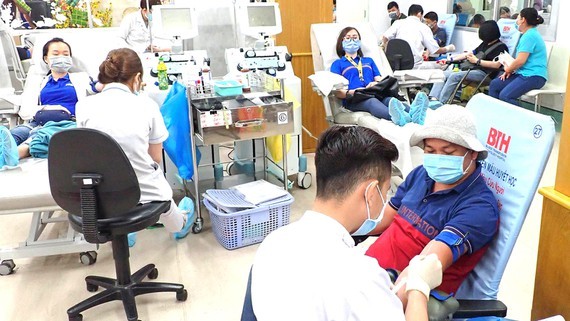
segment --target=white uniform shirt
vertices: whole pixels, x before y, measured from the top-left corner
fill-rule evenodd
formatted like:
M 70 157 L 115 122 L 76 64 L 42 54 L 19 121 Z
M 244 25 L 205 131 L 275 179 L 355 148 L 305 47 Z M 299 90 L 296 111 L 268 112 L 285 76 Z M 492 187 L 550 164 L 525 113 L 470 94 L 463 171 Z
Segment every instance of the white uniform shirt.
M 390 40 L 395 38 L 407 41 L 410 45 L 414 57 L 415 67 L 418 67 L 423 61 L 422 53 L 423 53 L 425 47 L 432 54 L 440 48 L 437 43 L 430 28 L 419 20 L 419 18 L 415 16 L 410 16 L 405 19 L 395 21 L 393 25 L 385 32 L 383 36 Z
M 135 51 L 140 53 L 145 51 L 150 44 L 150 32 L 149 28 L 145 23 L 142 16 L 141 10 L 127 14 L 121 22 L 120 29 L 120 37 Z
M 380 267 L 375 259 L 365 256 L 361 250 L 354 247 L 354 242 L 348 232 L 340 223 L 326 215 L 308 210 L 299 221 L 278 229 L 269 235 L 259 247 L 253 264 L 251 289 L 253 310 L 258 320 L 263 321 L 317 320 L 321 321 L 330 320 L 340 321 L 345 320 L 405 320 L 402 303 L 390 290 L 390 282 L 388 274 Z
M 168 132 L 156 103 L 146 96 L 138 96 L 133 94 L 126 85 L 115 83 L 105 85 L 104 90 L 99 94 L 87 97 L 76 104 L 76 115 L 77 127 L 93 128 L 107 133 L 117 141 L 130 161 L 137 176 L 141 191 L 141 203 L 153 201 L 164 201 L 172 199 L 172 190 L 158 164 L 154 162 L 148 152 L 149 144 L 156 144 L 164 142 L 168 136 Z
M 151 30 L 145 23 L 140 10 L 124 16 L 120 26 L 120 37 L 126 42 L 129 47 L 138 53 L 144 52 L 149 46 L 151 44 L 150 40 Z M 153 45 L 160 47 L 170 47 L 172 42 L 168 39 L 156 37 L 153 37 Z

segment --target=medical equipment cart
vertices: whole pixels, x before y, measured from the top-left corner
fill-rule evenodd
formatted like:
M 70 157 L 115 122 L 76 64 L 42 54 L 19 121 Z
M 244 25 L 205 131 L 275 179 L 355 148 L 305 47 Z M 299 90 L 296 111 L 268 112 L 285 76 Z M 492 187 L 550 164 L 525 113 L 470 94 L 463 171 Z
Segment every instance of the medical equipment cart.
M 263 139 L 262 157 L 254 153 L 251 158 L 255 161 L 260 157 L 263 162 L 263 177 L 267 179 L 268 160 L 272 161 L 267 155 L 264 138 L 281 134 L 282 141 L 283 155 L 287 154 L 286 134 L 294 132 L 294 122 L 293 103 L 284 101 L 284 86 L 280 85 L 274 90 L 266 90 L 267 86 L 261 87 L 251 87 L 251 91 L 247 93 L 241 93 L 241 89 L 236 93 L 217 92 L 213 89 L 216 79 L 210 83 L 212 89 L 203 91 L 203 89 L 192 86 L 187 86 L 187 95 L 189 102 L 189 109 L 191 146 L 193 155 L 197 155 L 197 146 L 231 143 L 238 141 Z M 211 163 L 198 165 L 197 157 L 193 157 L 194 176 L 192 180 L 193 184 L 193 192 L 195 196 L 197 216 L 196 221 L 192 229 L 193 233 L 199 233 L 203 227 L 203 220 L 201 211 L 199 185 L 200 181 L 198 167 L 205 167 L 210 166 L 216 172 L 216 166 L 221 166 L 224 162 L 213 159 Z M 283 157 L 283 188 L 287 190 L 287 157 Z M 225 179 L 222 174 L 215 178 L 215 186 L 221 180 Z M 256 179 L 255 172 L 252 179 Z

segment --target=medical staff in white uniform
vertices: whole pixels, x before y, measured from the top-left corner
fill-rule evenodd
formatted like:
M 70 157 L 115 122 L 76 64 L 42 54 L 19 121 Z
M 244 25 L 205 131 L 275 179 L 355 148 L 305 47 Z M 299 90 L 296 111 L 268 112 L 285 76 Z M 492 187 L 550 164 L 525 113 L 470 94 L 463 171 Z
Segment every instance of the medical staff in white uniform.
M 140 0 L 140 10 L 126 15 L 123 19 L 120 26 L 120 38 L 122 38 L 130 48 L 134 50 L 138 53 L 151 50 L 151 43 L 150 41 L 151 29 L 148 25 L 152 23 L 152 9 L 153 5 L 161 5 L 161 0 Z M 170 47 L 165 39 L 153 38 L 152 52 L 166 51 L 170 51 Z
M 159 165 L 162 159 L 162 143 L 168 138 L 168 132 L 156 103 L 146 96 L 138 95 L 141 87 L 143 69 L 141 61 L 135 51 L 126 48 L 111 51 L 99 68 L 99 81 L 105 86 L 100 94 L 88 97 L 78 103 L 76 107 L 76 115 L 77 127 L 93 128 L 105 132 L 114 138 L 120 145 L 130 161 L 137 176 L 139 182 L 141 193 L 140 203 L 171 200 L 173 195 L 172 190 Z M 193 220 L 194 211 L 186 214 L 172 201 L 170 209 L 160 216 L 160 220 L 164 225 L 167 231 L 174 233 L 174 237 L 178 239 L 186 237 L 190 230 Z
M 334 126 L 323 133 L 319 139 L 315 158 L 317 182 L 317 196 L 311 210 L 306 212 L 300 220 L 273 232 L 261 243 L 254 260 L 251 277 L 251 305 L 256 318 L 261 321 L 298 320 L 340 321 L 345 320 L 427 320 L 427 302 L 430 290 L 441 283 L 441 264 L 435 256 L 413 258 L 412 274 L 408 278 L 406 292 L 407 306 L 392 292 L 389 275 L 372 259 L 363 255 L 362 251 L 355 247 L 351 235 L 366 235 L 381 221 L 387 198 L 391 169 L 391 162 L 397 158 L 398 152 L 393 144 L 368 128 L 356 126 L 350 127 Z
M 425 47 L 428 50 L 427 54 L 440 54 L 454 51 L 456 47 L 452 44 L 444 47 L 440 47 L 434 38 L 431 29 L 422 22 L 423 16 L 423 8 L 419 5 L 415 4 L 410 6 L 407 19 L 397 20 L 383 35 L 384 48 L 387 42 L 392 39 L 401 39 L 407 41 L 410 45 L 414 58 L 414 69 L 433 68 L 437 66 L 432 62 L 424 62 L 423 56 Z

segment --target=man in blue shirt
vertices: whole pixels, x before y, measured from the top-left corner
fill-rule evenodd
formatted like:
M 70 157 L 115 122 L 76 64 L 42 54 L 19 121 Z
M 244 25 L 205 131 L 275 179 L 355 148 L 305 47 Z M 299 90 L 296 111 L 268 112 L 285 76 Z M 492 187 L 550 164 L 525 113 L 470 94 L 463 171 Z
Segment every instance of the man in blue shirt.
M 424 148 L 424 163 L 409 174 L 388 203 L 383 221 L 370 235 L 382 233 L 378 239 L 369 248 L 366 254 L 377 259 L 382 268 L 403 271 L 398 280 L 405 278 L 407 265 L 415 255 L 436 254 L 442 263 L 444 271 L 442 285 L 438 288 L 448 293 L 456 292 L 461 283 L 483 256 L 498 229 L 499 211 L 497 201 L 481 175 L 481 166 L 478 162 L 486 158 L 488 152 L 477 138 L 477 131 L 471 115 L 465 108 L 453 105 L 444 105 L 430 114 L 425 125 L 414 132 L 410 139 L 410 145 Z

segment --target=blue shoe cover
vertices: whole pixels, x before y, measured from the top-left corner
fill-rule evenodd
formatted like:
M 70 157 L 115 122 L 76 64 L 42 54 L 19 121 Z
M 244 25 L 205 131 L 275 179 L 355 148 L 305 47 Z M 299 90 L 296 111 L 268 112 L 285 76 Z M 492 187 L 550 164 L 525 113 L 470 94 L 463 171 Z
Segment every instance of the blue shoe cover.
M 186 237 L 189 233 L 194 223 L 195 219 L 194 203 L 190 197 L 184 197 L 178 204 L 179 209 L 186 213 L 186 221 L 183 227 L 180 232 L 173 233 L 175 239 L 181 239 Z
M 411 117 L 413 122 L 422 125 L 424 124 L 427 110 L 429 105 L 429 99 L 427 95 L 423 92 L 419 92 L 416 96 L 414 100 L 411 105 L 410 112 Z
M 393 122 L 399 126 L 403 126 L 408 123 L 410 123 L 412 119 L 411 118 L 409 114 L 405 111 L 405 107 L 402 102 L 395 98 L 392 98 L 389 103 L 389 113 L 391 117 L 392 122 Z
M 17 166 L 19 162 L 19 158 L 18 154 L 17 145 L 12 135 L 8 129 L 4 126 L 0 126 L 0 168 L 7 166 Z
M 137 235 L 134 231 L 133 233 L 129 233 L 127 236 L 128 240 L 128 245 L 129 247 L 133 247 L 136 243 L 137 237 Z

